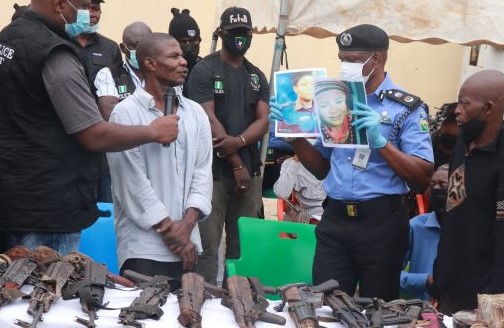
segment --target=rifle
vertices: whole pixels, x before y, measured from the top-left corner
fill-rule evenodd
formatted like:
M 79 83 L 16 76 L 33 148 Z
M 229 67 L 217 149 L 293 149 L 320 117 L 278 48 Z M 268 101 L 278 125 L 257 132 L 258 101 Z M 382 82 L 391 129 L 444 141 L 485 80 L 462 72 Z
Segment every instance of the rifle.
M 48 263 L 59 259 L 59 253 L 52 251 L 48 253 L 49 248 L 44 246 L 39 246 L 36 250 L 32 252 L 28 249 L 23 247 L 16 247 L 5 253 L 9 259 L 16 258 L 4 271 L 3 275 L 0 278 L 0 308 L 4 305 L 27 295 L 20 291 L 20 290 L 23 285 L 27 283 L 32 285 L 36 283 L 40 277 L 45 267 L 39 262 Z M 5 263 L 9 263 L 7 259 Z
M 436 318 L 440 318 L 439 323 L 440 327 L 445 326 L 442 322 L 442 314 L 438 312 L 429 302 L 418 299 L 402 300 L 402 299 L 385 302 L 383 300 L 366 298 L 356 298 L 356 302 L 366 307 L 366 313 L 367 317 L 376 318 L 381 315 L 382 324 L 386 326 L 391 325 L 399 325 L 398 328 L 404 328 L 415 327 L 417 320 L 421 318 L 422 313 L 435 313 Z M 379 314 L 376 313 L 378 310 Z
M 118 322 L 126 326 L 131 326 L 140 328 L 145 325 L 136 320 L 149 318 L 152 319 L 159 320 L 164 313 L 160 307 L 164 305 L 170 292 L 170 286 L 169 282 L 172 278 L 161 276 L 149 277 L 130 270 L 125 270 L 125 276 L 137 282 L 141 281 L 139 287 L 143 289 L 138 298 L 135 298 L 129 307 L 121 309 Z
M 349 296 L 344 292 L 338 289 L 329 293 L 324 296 L 324 301 L 332 310 L 333 316 L 339 321 L 347 325 L 348 328 L 365 328 L 369 327 L 367 317 L 363 314 L 362 314 L 361 310 L 355 302 L 354 299 Z M 373 321 L 375 322 L 372 328 L 379 328 L 383 327 L 379 322 L 379 318 L 375 315 Z M 379 327 L 375 327 L 376 324 Z
M 288 304 L 288 310 L 289 314 L 295 323 L 297 328 L 311 327 L 318 328 L 319 324 L 315 311 L 316 308 L 322 307 L 324 295 L 326 293 L 334 290 L 339 287 L 339 283 L 335 280 L 331 279 L 317 286 L 311 286 L 305 283 L 288 284 L 279 288 L 282 296 L 282 303 L 274 308 L 278 312 L 283 311 L 285 304 Z
M 271 313 L 267 312 L 267 308 L 269 304 L 265 297 L 265 289 L 257 278 L 250 278 L 237 275 L 227 278 L 228 294 L 223 296 L 221 304 L 231 309 L 233 312 L 235 320 L 240 328 L 255 328 L 254 322 L 258 320 L 279 325 L 285 325 L 286 321 L 284 317 Z
M 77 316 L 75 320 L 78 323 L 90 328 L 96 327 L 94 322 L 98 317 L 95 312 L 100 309 L 107 309 L 106 304 L 103 306 L 103 300 L 105 291 L 105 287 L 114 288 L 115 287 L 112 277 L 108 275 L 108 270 L 105 265 L 92 261 L 88 256 L 83 259 L 85 263 L 83 273 L 78 281 L 68 285 L 63 292 L 63 299 L 66 300 L 79 297 L 82 309 L 84 313 L 88 314 L 89 320 L 84 319 Z
M 202 322 L 201 311 L 204 301 L 213 297 L 211 296 L 222 297 L 227 294 L 226 290 L 205 282 L 203 277 L 199 274 L 190 272 L 182 275 L 181 282 L 181 287 L 177 292 L 178 301 L 180 310 L 180 315 L 178 316 L 178 320 L 184 327 L 193 328 L 202 328 Z
M 19 326 L 25 328 L 36 328 L 39 321 L 43 321 L 42 314 L 48 312 L 54 302 L 61 297 L 62 290 L 70 280 L 75 281 L 79 277 L 78 273 L 81 269 L 79 261 L 75 261 L 74 256 L 66 256 L 61 260 L 56 262 L 52 262 L 47 270 L 37 283 L 36 281 L 35 287 L 29 296 L 30 302 L 27 312 L 33 317 L 32 324 L 18 319 L 14 323 Z

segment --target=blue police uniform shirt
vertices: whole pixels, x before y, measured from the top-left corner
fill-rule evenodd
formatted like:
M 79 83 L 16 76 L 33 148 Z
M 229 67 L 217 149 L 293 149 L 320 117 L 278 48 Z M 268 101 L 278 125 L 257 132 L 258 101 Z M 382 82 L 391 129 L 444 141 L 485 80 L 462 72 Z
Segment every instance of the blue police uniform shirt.
M 409 298 L 419 298 L 425 300 L 429 300 L 429 296 L 426 283 L 429 274 L 432 275 L 434 262 L 436 258 L 438 245 L 440 237 L 440 226 L 436 214 L 433 212 L 419 215 L 410 220 L 410 224 L 409 247 L 404 260 L 404 268 L 409 262 L 409 268 L 408 272 L 404 271 L 401 272 L 400 285 L 402 296 Z
M 371 199 L 386 195 L 405 195 L 409 190 L 405 181 L 395 173 L 379 154 L 377 149 L 372 149 L 366 169 L 362 170 L 353 166 L 352 162 L 356 152 L 356 148 L 333 148 L 325 147 L 320 151 L 324 157 L 330 159 L 331 168 L 323 184 L 325 191 L 331 199 L 353 201 Z M 433 163 L 433 152 L 430 134 L 423 124 L 427 119 L 427 114 L 423 106 L 415 110 L 404 120 L 396 140 L 391 141 L 393 145 L 407 155 L 412 155 Z M 367 95 L 367 104 L 379 113 L 383 119 L 381 125 L 381 134 L 390 141 L 389 139 L 394 123 L 407 108 L 397 101 L 387 98 L 380 100 L 379 95 L 382 90 L 401 89 L 391 81 L 387 73 L 385 78 L 374 93 Z

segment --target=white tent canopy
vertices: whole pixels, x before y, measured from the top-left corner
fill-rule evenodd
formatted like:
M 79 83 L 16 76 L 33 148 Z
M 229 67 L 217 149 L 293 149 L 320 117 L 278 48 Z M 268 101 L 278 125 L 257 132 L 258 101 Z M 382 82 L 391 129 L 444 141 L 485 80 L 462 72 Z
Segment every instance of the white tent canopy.
M 465 45 L 483 44 L 504 47 L 504 1 L 500 0 L 424 0 L 414 1 L 392 0 L 289 0 L 288 11 L 288 24 L 286 30 L 286 35 L 306 34 L 317 38 L 321 38 L 333 36 L 352 26 L 365 23 L 378 25 L 388 33 L 391 39 L 401 42 L 421 41 L 433 44 L 437 44 L 449 42 Z M 275 32 L 278 24 L 280 4 L 280 0 L 255 1 L 251 0 L 217 0 L 216 17 L 215 27 L 219 25 L 220 14 L 228 7 L 235 6 L 247 8 L 251 12 L 254 28 L 259 33 Z

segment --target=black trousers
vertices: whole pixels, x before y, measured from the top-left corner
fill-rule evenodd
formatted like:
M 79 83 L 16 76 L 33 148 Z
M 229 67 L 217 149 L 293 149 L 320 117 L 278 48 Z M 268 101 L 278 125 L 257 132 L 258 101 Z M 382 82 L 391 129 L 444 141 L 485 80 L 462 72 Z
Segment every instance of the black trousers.
M 314 284 L 318 284 L 332 278 L 337 280 L 340 284 L 341 289 L 351 296 L 355 294 L 357 283 L 359 287 L 359 295 L 365 297 L 377 297 L 388 301 L 399 298 L 399 292 L 400 274 L 404 257 L 408 247 L 409 225 L 405 203 L 403 196 L 393 195 L 356 203 L 344 203 L 330 198 L 320 221 L 316 228 L 316 234 L 317 242 L 313 266 L 313 274 Z
M 126 260 L 120 269 L 120 273 L 122 276 L 125 270 L 132 270 L 145 275 L 149 276 L 162 275 L 170 277 L 174 279 L 173 281 L 170 281 L 170 286 L 171 292 L 175 292 L 176 290 L 180 289 L 181 285 L 181 276 L 185 273 L 190 271 L 183 271 L 183 265 L 181 261 L 177 262 L 161 262 L 147 259 L 135 258 L 131 258 Z

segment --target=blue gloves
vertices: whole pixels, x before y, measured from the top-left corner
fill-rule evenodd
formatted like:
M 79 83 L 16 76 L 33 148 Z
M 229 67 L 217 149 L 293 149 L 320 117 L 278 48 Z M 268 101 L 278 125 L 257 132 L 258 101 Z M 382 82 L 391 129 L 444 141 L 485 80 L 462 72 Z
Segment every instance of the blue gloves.
M 357 130 L 361 130 L 362 128 L 366 128 L 367 132 L 368 141 L 371 148 L 384 148 L 388 140 L 380 134 L 380 118 L 379 114 L 370 107 L 364 104 L 359 102 L 355 102 L 354 106 L 358 108 L 351 111 L 352 115 L 358 117 L 351 125 Z
M 316 121 L 310 112 L 296 111 L 295 106 L 296 102 L 289 101 L 285 101 L 277 102 L 276 96 L 272 96 L 269 103 L 270 107 L 270 114 L 269 116 L 270 120 L 284 121 L 288 125 L 294 124 L 298 126 L 301 131 L 306 132 L 313 132 L 316 128 Z
M 295 105 L 291 102 L 277 102 L 276 96 L 272 96 L 269 103 L 270 107 L 270 120 L 276 120 L 281 121 L 286 120 L 288 124 L 292 123 L 287 121 L 292 121 L 292 115 L 294 111 L 293 105 Z

